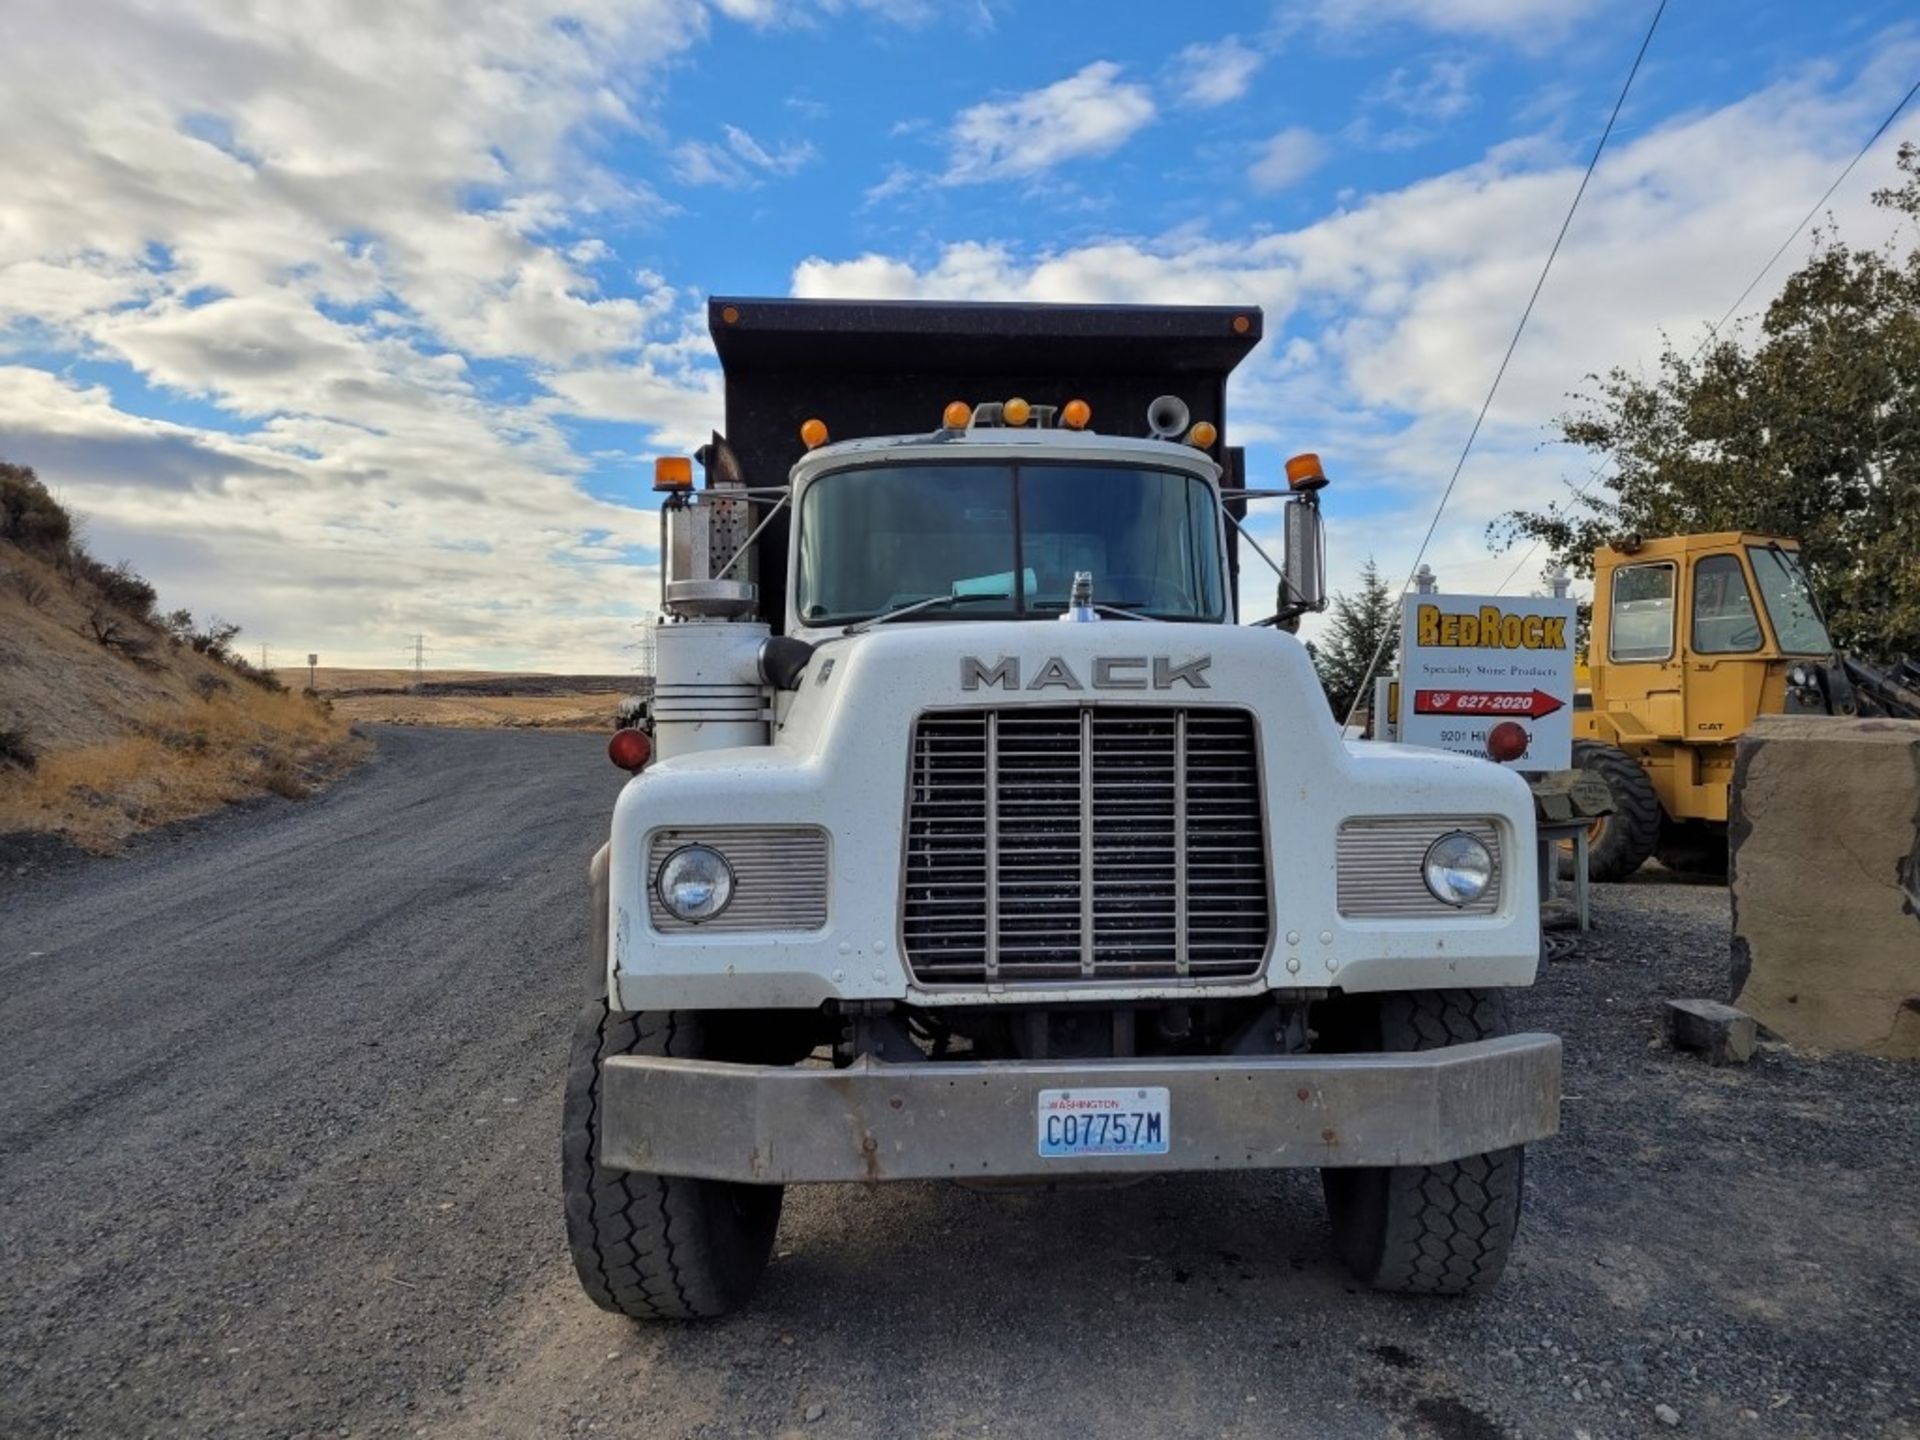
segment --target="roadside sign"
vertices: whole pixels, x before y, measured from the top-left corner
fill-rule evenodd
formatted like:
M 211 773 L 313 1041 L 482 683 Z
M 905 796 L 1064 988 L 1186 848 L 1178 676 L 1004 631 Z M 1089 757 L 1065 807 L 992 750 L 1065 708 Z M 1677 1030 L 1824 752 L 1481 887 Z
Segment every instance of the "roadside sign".
M 1575 602 L 1571 599 L 1422 594 L 1409 596 L 1403 603 L 1399 692 L 1392 707 L 1399 741 L 1489 759 L 1515 770 L 1544 771 L 1571 768 Z

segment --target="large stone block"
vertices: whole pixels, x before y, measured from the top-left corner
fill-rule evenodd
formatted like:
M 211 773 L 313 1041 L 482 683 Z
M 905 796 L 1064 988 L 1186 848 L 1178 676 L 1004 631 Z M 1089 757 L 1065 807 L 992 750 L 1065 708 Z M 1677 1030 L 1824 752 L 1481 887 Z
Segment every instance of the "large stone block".
M 1920 1059 L 1920 721 L 1765 715 L 1738 742 L 1732 802 L 1730 855 L 1733 910 L 1733 997 L 1742 1009 L 1794 1044 Z

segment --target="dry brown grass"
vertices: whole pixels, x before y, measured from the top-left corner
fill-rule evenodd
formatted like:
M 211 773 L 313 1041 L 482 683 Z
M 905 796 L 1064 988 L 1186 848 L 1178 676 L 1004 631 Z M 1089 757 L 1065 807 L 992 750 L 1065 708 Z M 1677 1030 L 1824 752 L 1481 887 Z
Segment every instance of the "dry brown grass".
M 417 696 L 401 694 L 343 696 L 332 701 L 337 713 L 354 722 L 468 728 L 503 727 L 611 731 L 620 697 L 595 694 L 543 696 Z
M 311 700 L 242 682 L 203 701 L 149 705 L 132 718 L 131 734 L 43 753 L 34 770 L 0 774 L 0 831 L 52 831 L 97 854 L 111 852 L 141 829 L 210 812 L 228 803 L 269 792 L 299 799 L 317 782 L 357 759 L 361 743 L 350 738 L 346 720 Z
M 313 672 L 315 689 L 324 696 L 351 689 L 380 689 L 403 690 L 413 684 L 416 677 L 412 668 L 394 668 L 321 666 Z M 500 673 L 485 670 L 427 669 L 419 677 L 428 682 L 483 680 Z M 305 687 L 309 671 L 304 665 L 288 664 L 281 668 L 281 678 L 296 689 Z

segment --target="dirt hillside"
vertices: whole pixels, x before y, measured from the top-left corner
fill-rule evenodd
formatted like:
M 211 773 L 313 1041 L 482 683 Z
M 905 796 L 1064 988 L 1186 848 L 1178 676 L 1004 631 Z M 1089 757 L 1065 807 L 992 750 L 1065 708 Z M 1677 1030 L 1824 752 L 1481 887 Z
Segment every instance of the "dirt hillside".
M 70 522 L 28 470 L 0 465 L 0 768 L 0 836 L 50 832 L 91 850 L 111 850 L 138 830 L 268 792 L 297 798 L 352 760 L 357 750 L 344 719 L 322 701 L 295 694 L 241 660 L 217 625 L 198 628 L 186 613 L 156 614 L 153 589 L 128 569 L 103 567 L 71 536 Z

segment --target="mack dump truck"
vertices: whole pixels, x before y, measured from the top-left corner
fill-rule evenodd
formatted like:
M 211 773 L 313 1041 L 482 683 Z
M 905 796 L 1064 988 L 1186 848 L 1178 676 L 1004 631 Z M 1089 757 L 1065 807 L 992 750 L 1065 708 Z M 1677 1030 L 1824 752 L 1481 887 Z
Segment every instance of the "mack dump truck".
M 1258 309 L 820 302 L 714 299 L 708 322 L 725 372 L 725 431 L 693 457 L 661 458 L 663 614 L 647 713 L 609 744 L 628 780 L 592 869 L 591 991 L 570 1055 L 562 1151 L 566 1231 L 584 1290 L 603 1308 L 646 1320 L 718 1316 L 746 1302 L 767 1263 L 787 1184 L 945 1179 L 978 1186 L 1119 1184 L 1178 1170 L 1318 1168 L 1339 1254 L 1367 1285 L 1449 1295 L 1492 1285 L 1515 1243 L 1525 1146 L 1558 1128 L 1560 1041 L 1513 1030 L 1505 992 L 1533 980 L 1540 946 L 1532 800 L 1521 778 L 1473 758 L 1342 739 L 1294 626 L 1325 601 L 1317 458 L 1295 457 L 1284 489 L 1251 490 L 1223 427 L 1227 375 L 1262 336 Z M 1248 502 L 1284 504 L 1284 563 L 1273 615 L 1239 624 L 1236 601 Z

